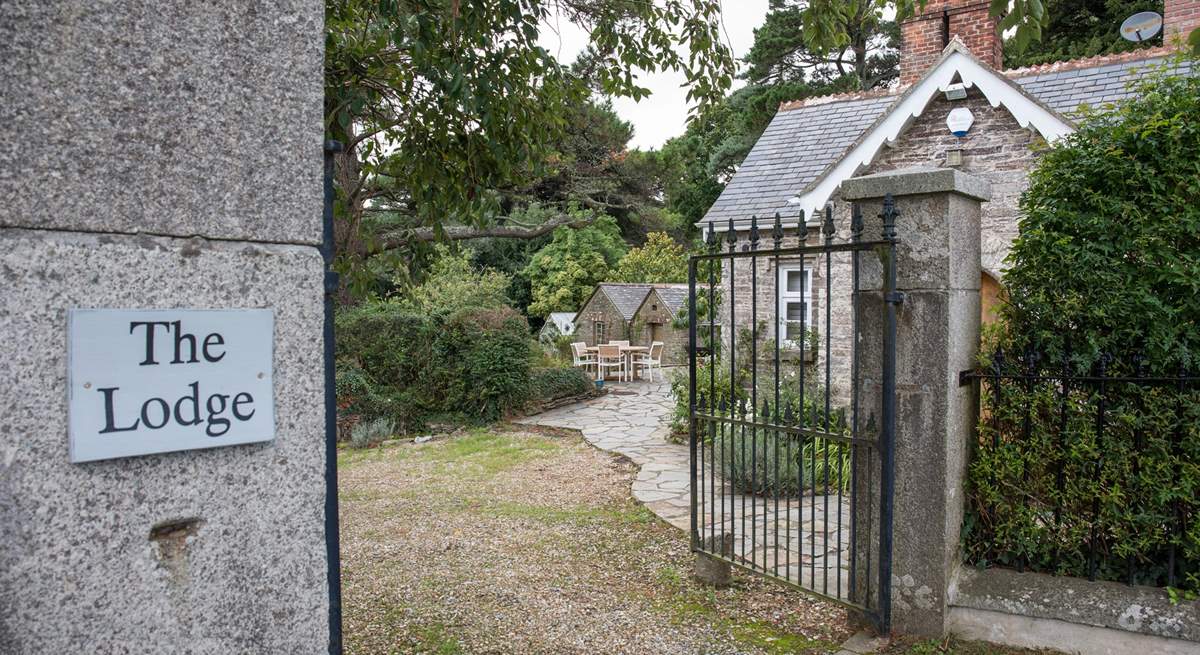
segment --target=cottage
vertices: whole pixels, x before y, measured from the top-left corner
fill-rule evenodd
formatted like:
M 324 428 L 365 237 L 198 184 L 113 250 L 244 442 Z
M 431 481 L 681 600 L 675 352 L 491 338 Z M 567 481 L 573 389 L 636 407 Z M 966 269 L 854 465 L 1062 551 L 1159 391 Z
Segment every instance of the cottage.
M 552 342 L 560 336 L 574 334 L 575 330 L 574 319 L 577 312 L 552 312 L 547 318 L 542 328 L 539 333 L 539 340 L 543 342 Z
M 902 23 L 901 80 L 896 88 L 812 98 L 784 104 L 699 226 L 724 233 L 732 226 L 744 242 L 754 215 L 767 235 L 777 212 L 788 230 L 783 246 L 797 246 L 796 228 L 801 219 L 810 225 L 808 245 L 819 245 L 821 217 L 831 202 L 839 238 L 849 236 L 849 207 L 839 199 L 839 185 L 850 177 L 907 168 L 955 168 L 990 181 L 991 201 L 983 205 L 981 224 L 984 312 L 994 304 L 1004 260 L 1018 229 L 1018 200 L 1028 184 L 1028 175 L 1045 146 L 1073 132 L 1073 119 L 1084 105 L 1098 108 L 1129 96 L 1127 85 L 1142 69 L 1167 62 L 1171 46 L 1002 71 L 1002 41 L 996 20 L 989 15 L 988 4 L 970 0 L 930 1 L 925 13 Z M 816 328 L 820 367 L 830 354 L 834 393 L 844 399 L 850 364 L 849 285 L 832 282 L 849 277 L 849 259 L 835 254 L 828 263 L 817 257 L 804 261 L 761 259 L 758 265 L 757 316 L 752 318 L 749 275 L 736 276 L 736 328 L 766 321 L 765 339 L 780 338 L 782 348 L 796 349 L 803 332 Z M 1188 32 L 1200 19 L 1196 0 L 1166 0 L 1164 33 L 1171 39 Z M 779 306 L 771 311 L 777 285 Z
M 688 289 L 686 284 L 655 283 L 651 284 L 621 283 L 600 283 L 575 317 L 576 333 L 580 340 L 592 346 L 615 340 L 628 340 L 634 345 L 648 345 L 655 341 L 662 341 L 664 345 L 663 366 L 674 366 L 686 363 L 687 330 L 675 327 L 675 319 L 686 304 Z

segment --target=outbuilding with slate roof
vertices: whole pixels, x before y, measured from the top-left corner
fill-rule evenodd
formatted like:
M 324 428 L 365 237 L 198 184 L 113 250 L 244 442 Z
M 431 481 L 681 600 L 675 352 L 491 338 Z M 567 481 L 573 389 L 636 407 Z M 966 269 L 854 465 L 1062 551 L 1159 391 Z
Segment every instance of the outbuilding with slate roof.
M 841 240 L 849 236 L 849 206 L 838 197 L 841 183 L 850 177 L 909 168 L 954 168 L 988 180 L 992 199 L 982 206 L 981 229 L 984 307 L 993 306 L 1008 249 L 1018 232 L 1019 198 L 1028 185 L 1028 174 L 1048 145 L 1074 132 L 1076 118 L 1086 107 L 1100 111 L 1134 93 L 1130 84 L 1152 67 L 1171 67 L 1176 73 L 1193 74 L 1192 65 L 1174 60 L 1171 45 L 1008 71 L 1002 69 L 1001 35 L 986 3 L 972 0 L 942 0 L 931 12 L 902 23 L 901 84 L 894 88 L 813 98 L 784 104 L 699 224 L 705 232 L 735 230 L 743 243 L 754 216 L 767 234 L 777 214 L 787 232 L 784 247 L 798 245 L 799 222 L 816 229 L 828 211 Z M 848 284 L 834 282 L 849 277 L 849 261 L 836 254 L 828 264 L 816 256 L 804 262 L 766 258 L 759 261 L 757 296 L 758 317 L 751 317 L 751 294 L 747 275 L 738 277 L 734 309 L 739 329 L 766 320 L 765 339 L 779 339 L 785 349 L 795 347 L 802 331 L 811 339 L 814 324 L 824 330 L 828 310 L 829 334 L 815 335 L 822 346 L 816 365 L 824 367 L 824 357 L 832 355 L 834 395 L 845 400 L 851 350 Z M 1190 13 L 1170 10 L 1179 0 L 1167 0 L 1167 34 L 1179 34 L 1188 26 L 1171 24 L 1171 20 L 1189 20 Z M 951 112 L 972 117 L 969 128 L 956 134 L 947 125 Z M 822 230 L 809 229 L 808 244 L 818 245 Z M 770 312 L 778 285 L 780 307 Z M 930 51 L 931 37 L 944 39 Z M 937 34 L 926 33 L 932 24 L 938 26 Z M 945 15 L 950 29 L 941 31 Z
M 628 340 L 634 345 L 649 345 L 654 341 L 663 341 L 666 347 L 664 354 L 664 366 L 683 364 L 685 357 L 680 348 L 686 346 L 687 330 L 674 327 L 673 317 L 686 305 L 687 285 L 663 283 L 614 283 L 606 282 L 598 285 L 575 317 L 576 337 L 590 346 L 604 344 L 614 340 Z

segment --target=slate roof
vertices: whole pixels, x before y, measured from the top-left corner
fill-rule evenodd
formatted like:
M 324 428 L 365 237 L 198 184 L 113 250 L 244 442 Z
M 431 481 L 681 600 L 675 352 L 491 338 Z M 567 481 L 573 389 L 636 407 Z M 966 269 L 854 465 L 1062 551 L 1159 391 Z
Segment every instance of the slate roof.
M 686 306 L 688 295 L 688 285 L 674 285 L 670 286 L 656 285 L 655 289 L 662 300 L 668 307 L 672 313 L 676 313 L 681 309 Z
M 598 284 L 597 290 L 603 292 L 626 320 L 632 319 L 636 311 L 652 287 L 650 284 L 606 283 Z
M 652 289 L 656 289 L 662 299 L 675 312 L 686 303 L 688 288 L 686 284 L 652 283 L 612 283 L 606 282 L 599 284 L 593 293 L 584 304 L 585 309 L 597 292 L 603 292 L 626 320 L 631 320 Z
M 784 219 L 796 217 L 800 209 L 788 203 L 789 199 L 808 190 L 829 166 L 839 161 L 864 133 L 900 99 L 903 89 L 891 89 L 884 92 L 871 92 L 812 99 L 786 105 L 778 112 L 701 222 L 718 222 L 718 229 L 724 229 L 729 219 L 744 220 L 755 214 L 768 225 L 777 211 Z M 1139 77 L 1138 70 L 1165 62 L 1163 56 L 1147 57 L 1143 52 L 1118 55 L 1003 72 L 1028 93 L 1049 108 L 1070 118 L 1084 104 L 1096 107 L 1128 97 L 1127 83 Z M 1180 67 L 1189 74 L 1193 72 L 1190 63 Z

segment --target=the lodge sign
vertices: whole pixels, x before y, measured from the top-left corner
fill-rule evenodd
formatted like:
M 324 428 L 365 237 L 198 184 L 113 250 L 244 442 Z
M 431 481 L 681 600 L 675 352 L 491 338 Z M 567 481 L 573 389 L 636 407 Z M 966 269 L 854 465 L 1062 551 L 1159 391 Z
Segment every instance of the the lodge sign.
M 68 387 L 70 459 L 76 462 L 267 441 L 273 439 L 275 430 L 272 374 L 273 352 L 273 311 L 268 309 L 230 310 L 137 310 L 75 309 L 69 311 Z

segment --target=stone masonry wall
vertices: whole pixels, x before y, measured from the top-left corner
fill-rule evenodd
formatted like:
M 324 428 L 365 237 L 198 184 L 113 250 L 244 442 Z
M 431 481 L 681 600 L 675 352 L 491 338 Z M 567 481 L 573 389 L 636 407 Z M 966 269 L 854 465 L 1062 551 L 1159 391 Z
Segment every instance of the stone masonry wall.
M 993 200 L 982 204 L 981 226 L 982 268 L 998 276 L 1013 239 L 1018 234 L 1019 200 L 1028 184 L 1028 172 L 1036 163 L 1045 142 L 1037 135 L 1020 126 L 1004 107 L 993 109 L 983 95 L 973 88 L 965 100 L 952 102 L 939 95 L 919 118 L 861 174 L 869 174 L 911 167 L 944 168 L 948 150 L 962 150 L 962 165 L 957 168 L 990 181 Z M 850 380 L 852 361 L 851 266 L 849 254 L 835 254 L 831 262 L 829 344 L 826 348 L 825 309 L 825 261 L 819 254 L 805 264 L 815 267 L 813 279 L 813 304 L 820 340 L 817 359 L 809 368 L 823 384 L 827 356 L 833 356 L 829 364 L 833 403 L 842 406 L 850 404 Z M 767 322 L 761 339 L 775 339 L 774 319 L 768 316 L 774 301 L 775 268 L 770 256 L 758 260 L 758 320 Z M 751 308 L 749 260 L 737 260 L 735 293 L 736 321 L 739 329 L 749 329 Z M 971 108 L 975 121 L 966 137 L 953 137 L 945 123 L 948 112 L 959 105 Z M 837 244 L 849 239 L 850 207 L 836 193 L 832 200 Z M 724 266 L 722 282 L 726 304 L 721 310 L 722 323 L 729 323 L 729 265 Z M 823 242 L 819 227 L 810 227 L 808 245 L 817 247 Z M 762 225 L 760 250 L 770 250 L 769 225 Z M 790 229 L 783 247 L 796 245 L 795 229 Z M 740 232 L 738 248 L 746 247 L 747 232 Z M 864 240 L 878 240 L 879 234 L 864 234 Z M 724 335 L 724 344 L 727 350 L 729 335 Z
M 940 93 L 891 148 L 885 148 L 882 154 L 863 174 L 870 174 L 906 168 L 952 167 L 983 178 L 991 184 L 993 199 L 983 204 L 981 218 L 982 268 L 997 276 L 1004 268 L 1003 261 L 1018 231 L 1019 199 L 1028 185 L 1028 171 L 1035 166 L 1045 142 L 1038 135 L 1020 126 L 1004 107 L 993 109 L 979 90 L 971 89 L 966 100 L 948 101 Z M 955 137 L 946 126 L 946 117 L 955 107 L 968 107 L 974 116 L 974 124 L 965 137 Z M 962 166 L 946 166 L 947 151 L 962 150 Z
M 583 341 L 589 346 L 601 345 L 596 342 L 594 329 L 597 322 L 604 322 L 606 330 L 604 341 L 619 340 L 625 340 L 628 331 L 626 323 L 622 315 L 603 292 L 597 292 L 579 312 L 576 321 L 576 336 L 578 341 Z
M 686 365 L 688 361 L 687 351 L 688 331 L 686 327 L 681 329 L 674 327 L 675 316 L 668 305 L 652 290 L 634 317 L 631 332 L 631 342 L 635 345 L 650 346 L 655 337 L 664 344 L 662 359 L 664 366 L 673 366 Z
M 0 654 L 73 653 L 326 653 L 330 636 L 324 520 L 324 446 L 322 198 L 323 6 L 311 0 L 286 0 L 269 6 L 233 1 L 81 3 L 44 0 L 9 0 L 0 4 L 0 144 L 0 353 L 5 383 L 0 389 L 0 639 Z M 270 442 L 72 464 L 69 459 L 67 313 L 72 308 L 273 309 L 274 439 Z

